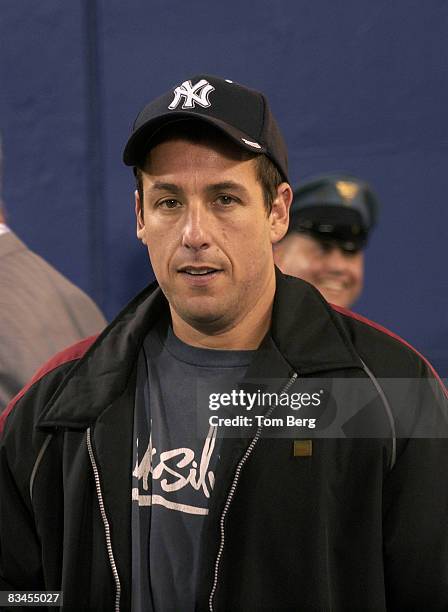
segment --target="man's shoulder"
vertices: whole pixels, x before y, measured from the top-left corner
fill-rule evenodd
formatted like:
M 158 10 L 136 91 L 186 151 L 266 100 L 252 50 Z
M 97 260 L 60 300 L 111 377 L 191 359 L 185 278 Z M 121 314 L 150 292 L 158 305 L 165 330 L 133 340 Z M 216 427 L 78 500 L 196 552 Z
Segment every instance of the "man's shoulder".
M 45 399 L 49 399 L 61 382 L 67 373 L 73 366 L 75 362 L 82 358 L 95 341 L 98 336 L 94 335 L 84 339 L 64 349 L 56 354 L 45 363 L 33 376 L 24 388 L 14 397 L 0 416 L 0 437 L 2 434 L 8 417 L 20 409 L 20 405 L 24 397 L 32 395 L 35 400 L 39 396 L 40 402 L 33 401 L 34 406 L 41 406 L 45 405 Z M 34 419 L 36 415 L 29 413 L 28 417 Z
M 409 377 L 413 375 L 421 376 L 428 375 L 439 380 L 439 376 L 429 361 L 414 346 L 397 334 L 380 324 L 350 310 L 331 304 L 330 306 L 348 330 L 352 341 L 357 351 L 364 360 L 373 364 L 377 372 L 376 376 L 393 377 Z

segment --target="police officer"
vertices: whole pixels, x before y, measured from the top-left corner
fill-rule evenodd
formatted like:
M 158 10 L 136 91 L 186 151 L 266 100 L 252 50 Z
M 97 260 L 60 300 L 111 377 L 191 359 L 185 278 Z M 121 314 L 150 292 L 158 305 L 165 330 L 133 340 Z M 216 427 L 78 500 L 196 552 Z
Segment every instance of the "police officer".
M 284 273 L 301 278 L 313 284 L 329 302 L 349 309 L 362 292 L 364 271 L 364 249 L 370 231 L 377 221 L 378 209 L 378 201 L 370 186 L 364 181 L 346 174 L 329 174 L 315 177 L 304 184 L 294 192 L 294 200 L 291 208 L 289 229 L 287 234 L 274 250 L 276 263 Z

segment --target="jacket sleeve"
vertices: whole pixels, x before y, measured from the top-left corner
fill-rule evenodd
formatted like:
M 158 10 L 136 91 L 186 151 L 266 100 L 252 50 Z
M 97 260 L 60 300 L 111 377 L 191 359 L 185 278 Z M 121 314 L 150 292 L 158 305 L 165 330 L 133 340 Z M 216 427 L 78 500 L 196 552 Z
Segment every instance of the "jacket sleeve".
M 62 451 L 59 445 L 61 437 L 52 432 L 40 430 L 36 425 L 51 399 L 71 369 L 95 341 L 95 337 L 90 337 L 57 354 L 38 370 L 25 388 L 12 400 L 0 417 L 0 587 L 4 590 L 44 590 L 50 580 L 49 588 L 57 587 L 60 576 L 60 556 L 56 545 L 58 541 L 56 529 L 60 531 L 59 538 L 62 542 L 63 520 L 60 510 L 63 487 L 57 480 L 62 474 Z M 30 485 L 34 468 L 38 465 L 44 451 L 47 465 L 51 466 L 51 472 L 47 474 L 47 489 L 41 495 L 47 503 L 42 507 L 36 507 L 36 501 L 31 498 Z M 54 452 L 50 460 L 46 449 L 51 447 Z M 42 537 L 44 537 L 47 548 L 43 550 Z
M 33 447 L 33 437 L 32 426 L 33 412 L 25 397 L 20 399 L 17 406 L 8 407 L 10 413 L 5 423 L 5 427 L 0 442 L 0 585 L 3 590 L 44 589 L 41 566 L 41 552 L 35 526 L 28 485 L 35 454 Z
M 385 479 L 383 495 L 383 532 L 385 583 L 388 610 L 398 611 L 423 610 L 430 612 L 442 612 L 448 609 L 448 409 L 446 390 L 433 376 L 426 364 L 420 361 L 421 376 L 407 384 L 397 425 L 397 459 L 394 467 Z
M 49 433 L 37 430 L 35 425 L 38 418 L 71 366 L 71 362 L 62 362 L 59 353 L 38 371 L 28 384 L 10 403 L 0 417 L 0 587 L 4 590 L 42 590 L 46 588 L 42 563 L 43 554 L 30 489 L 30 484 L 34 467 Z M 48 499 L 49 504 L 55 500 Z
M 2 445 L 0 451 L 0 584 L 1 590 L 36 590 L 45 588 L 43 581 L 41 562 L 41 551 L 35 528 L 32 511 L 24 497 L 12 471 L 6 447 Z

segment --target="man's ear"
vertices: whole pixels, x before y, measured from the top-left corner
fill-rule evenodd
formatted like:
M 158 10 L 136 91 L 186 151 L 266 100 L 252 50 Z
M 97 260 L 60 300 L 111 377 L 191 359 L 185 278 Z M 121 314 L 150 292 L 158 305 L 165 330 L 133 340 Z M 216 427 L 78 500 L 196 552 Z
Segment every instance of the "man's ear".
M 285 235 L 288 229 L 289 223 L 289 212 L 293 196 L 292 190 L 289 184 L 283 181 L 277 188 L 277 194 L 273 201 L 271 211 L 269 216 L 271 225 L 270 229 L 271 237 L 271 243 L 274 244 L 281 240 Z
M 135 210 L 137 225 L 136 231 L 137 237 L 144 244 L 146 244 L 145 233 L 145 227 L 143 209 L 143 202 L 141 202 L 140 197 L 138 190 L 135 190 Z

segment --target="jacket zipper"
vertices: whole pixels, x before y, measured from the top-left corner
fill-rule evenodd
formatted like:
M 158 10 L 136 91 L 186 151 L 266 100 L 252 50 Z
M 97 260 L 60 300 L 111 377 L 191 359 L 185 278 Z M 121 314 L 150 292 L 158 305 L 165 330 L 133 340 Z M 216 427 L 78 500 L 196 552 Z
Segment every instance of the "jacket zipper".
M 120 608 L 121 585 L 113 553 L 112 545 L 109 522 L 106 513 L 101 488 L 99 473 L 94 454 L 91 439 L 91 432 L 90 427 L 87 430 L 87 447 L 93 471 L 100 512 L 104 526 L 107 550 L 109 560 L 115 584 L 116 590 L 115 603 L 114 612 L 119 612 Z
M 254 437 L 236 468 L 234 478 L 221 515 L 220 522 L 220 544 L 215 562 L 214 576 L 213 583 L 209 598 L 209 612 L 214 612 L 214 605 L 213 601 L 216 591 L 218 583 L 218 576 L 220 564 L 225 544 L 225 520 L 231 504 L 240 478 L 241 472 L 247 460 L 253 451 L 261 435 L 263 425 L 259 425 Z M 287 392 L 297 379 L 299 374 L 294 373 L 290 379 L 282 389 L 279 394 Z M 268 411 L 264 417 L 269 418 L 276 406 L 274 404 Z

